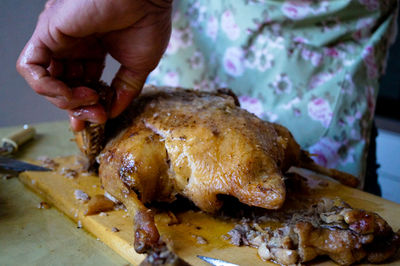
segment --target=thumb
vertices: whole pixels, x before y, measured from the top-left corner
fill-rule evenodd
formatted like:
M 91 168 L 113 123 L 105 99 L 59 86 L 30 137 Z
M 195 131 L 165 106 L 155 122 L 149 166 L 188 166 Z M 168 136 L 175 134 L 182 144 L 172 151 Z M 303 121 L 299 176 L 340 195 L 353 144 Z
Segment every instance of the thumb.
M 139 95 L 148 76 L 150 72 L 145 71 L 143 72 L 136 72 L 129 69 L 123 66 L 121 66 L 115 77 L 112 82 L 111 86 L 115 91 L 114 97 L 111 106 L 110 117 L 114 118 L 124 111 L 132 101 L 136 97 Z

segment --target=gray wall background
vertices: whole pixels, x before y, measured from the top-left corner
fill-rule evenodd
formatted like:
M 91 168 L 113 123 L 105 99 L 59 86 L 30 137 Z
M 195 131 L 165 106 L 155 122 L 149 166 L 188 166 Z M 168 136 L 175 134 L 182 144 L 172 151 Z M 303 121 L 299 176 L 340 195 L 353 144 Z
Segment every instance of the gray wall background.
M 17 72 L 15 66 L 19 54 L 30 37 L 35 27 L 38 16 L 43 9 L 46 0 L 0 0 L 0 100 L 0 127 L 5 126 L 18 125 L 26 123 L 33 123 L 49 121 L 64 120 L 68 119 L 66 112 L 55 107 L 49 103 L 41 96 L 37 95 Z M 113 74 L 118 68 L 118 64 L 110 58 L 107 58 L 107 66 L 103 75 L 103 79 L 108 82 L 112 79 Z

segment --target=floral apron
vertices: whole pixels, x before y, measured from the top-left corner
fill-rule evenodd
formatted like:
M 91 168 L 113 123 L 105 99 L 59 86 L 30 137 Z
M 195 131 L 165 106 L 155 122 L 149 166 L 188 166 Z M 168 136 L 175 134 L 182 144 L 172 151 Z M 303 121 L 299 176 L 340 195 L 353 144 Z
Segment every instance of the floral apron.
M 356 175 L 363 181 L 366 167 L 366 158 L 370 132 L 378 89 L 378 79 L 384 70 L 388 47 L 394 38 L 396 28 L 397 0 L 291 0 L 287 1 L 279 0 L 184 0 L 176 3 L 173 19 L 173 29 L 169 45 L 159 65 L 151 74 L 148 80 L 150 84 L 189 87 L 201 90 L 207 90 L 219 87 L 230 87 L 239 97 L 241 106 L 263 119 L 282 124 L 290 130 L 302 147 L 312 153 L 316 162 L 326 167 L 340 169 Z

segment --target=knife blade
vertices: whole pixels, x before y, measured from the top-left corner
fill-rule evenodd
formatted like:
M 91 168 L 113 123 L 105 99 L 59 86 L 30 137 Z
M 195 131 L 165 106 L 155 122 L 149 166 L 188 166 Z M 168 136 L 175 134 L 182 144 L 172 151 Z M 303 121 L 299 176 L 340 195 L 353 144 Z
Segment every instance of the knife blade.
M 0 156 L 0 168 L 1 168 L 18 172 L 29 171 L 50 171 L 52 170 L 41 166 L 40 166 L 28 163 L 10 158 L 6 157 Z
M 222 260 L 209 257 L 198 255 L 196 256 L 211 265 L 216 266 L 239 266 L 239 265 L 228 262 Z

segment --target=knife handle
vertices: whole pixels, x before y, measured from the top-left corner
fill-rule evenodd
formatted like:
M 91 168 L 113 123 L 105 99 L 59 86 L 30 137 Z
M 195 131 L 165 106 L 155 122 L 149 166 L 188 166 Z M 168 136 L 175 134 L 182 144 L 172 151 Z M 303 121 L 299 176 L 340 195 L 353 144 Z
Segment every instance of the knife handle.
M 2 139 L 2 146 L 4 146 L 8 145 L 13 147 L 13 151 L 17 151 L 18 147 L 31 139 L 35 136 L 36 132 L 35 128 L 31 127 L 27 125 L 24 125 L 22 130 L 16 132 L 11 135 L 6 137 Z

